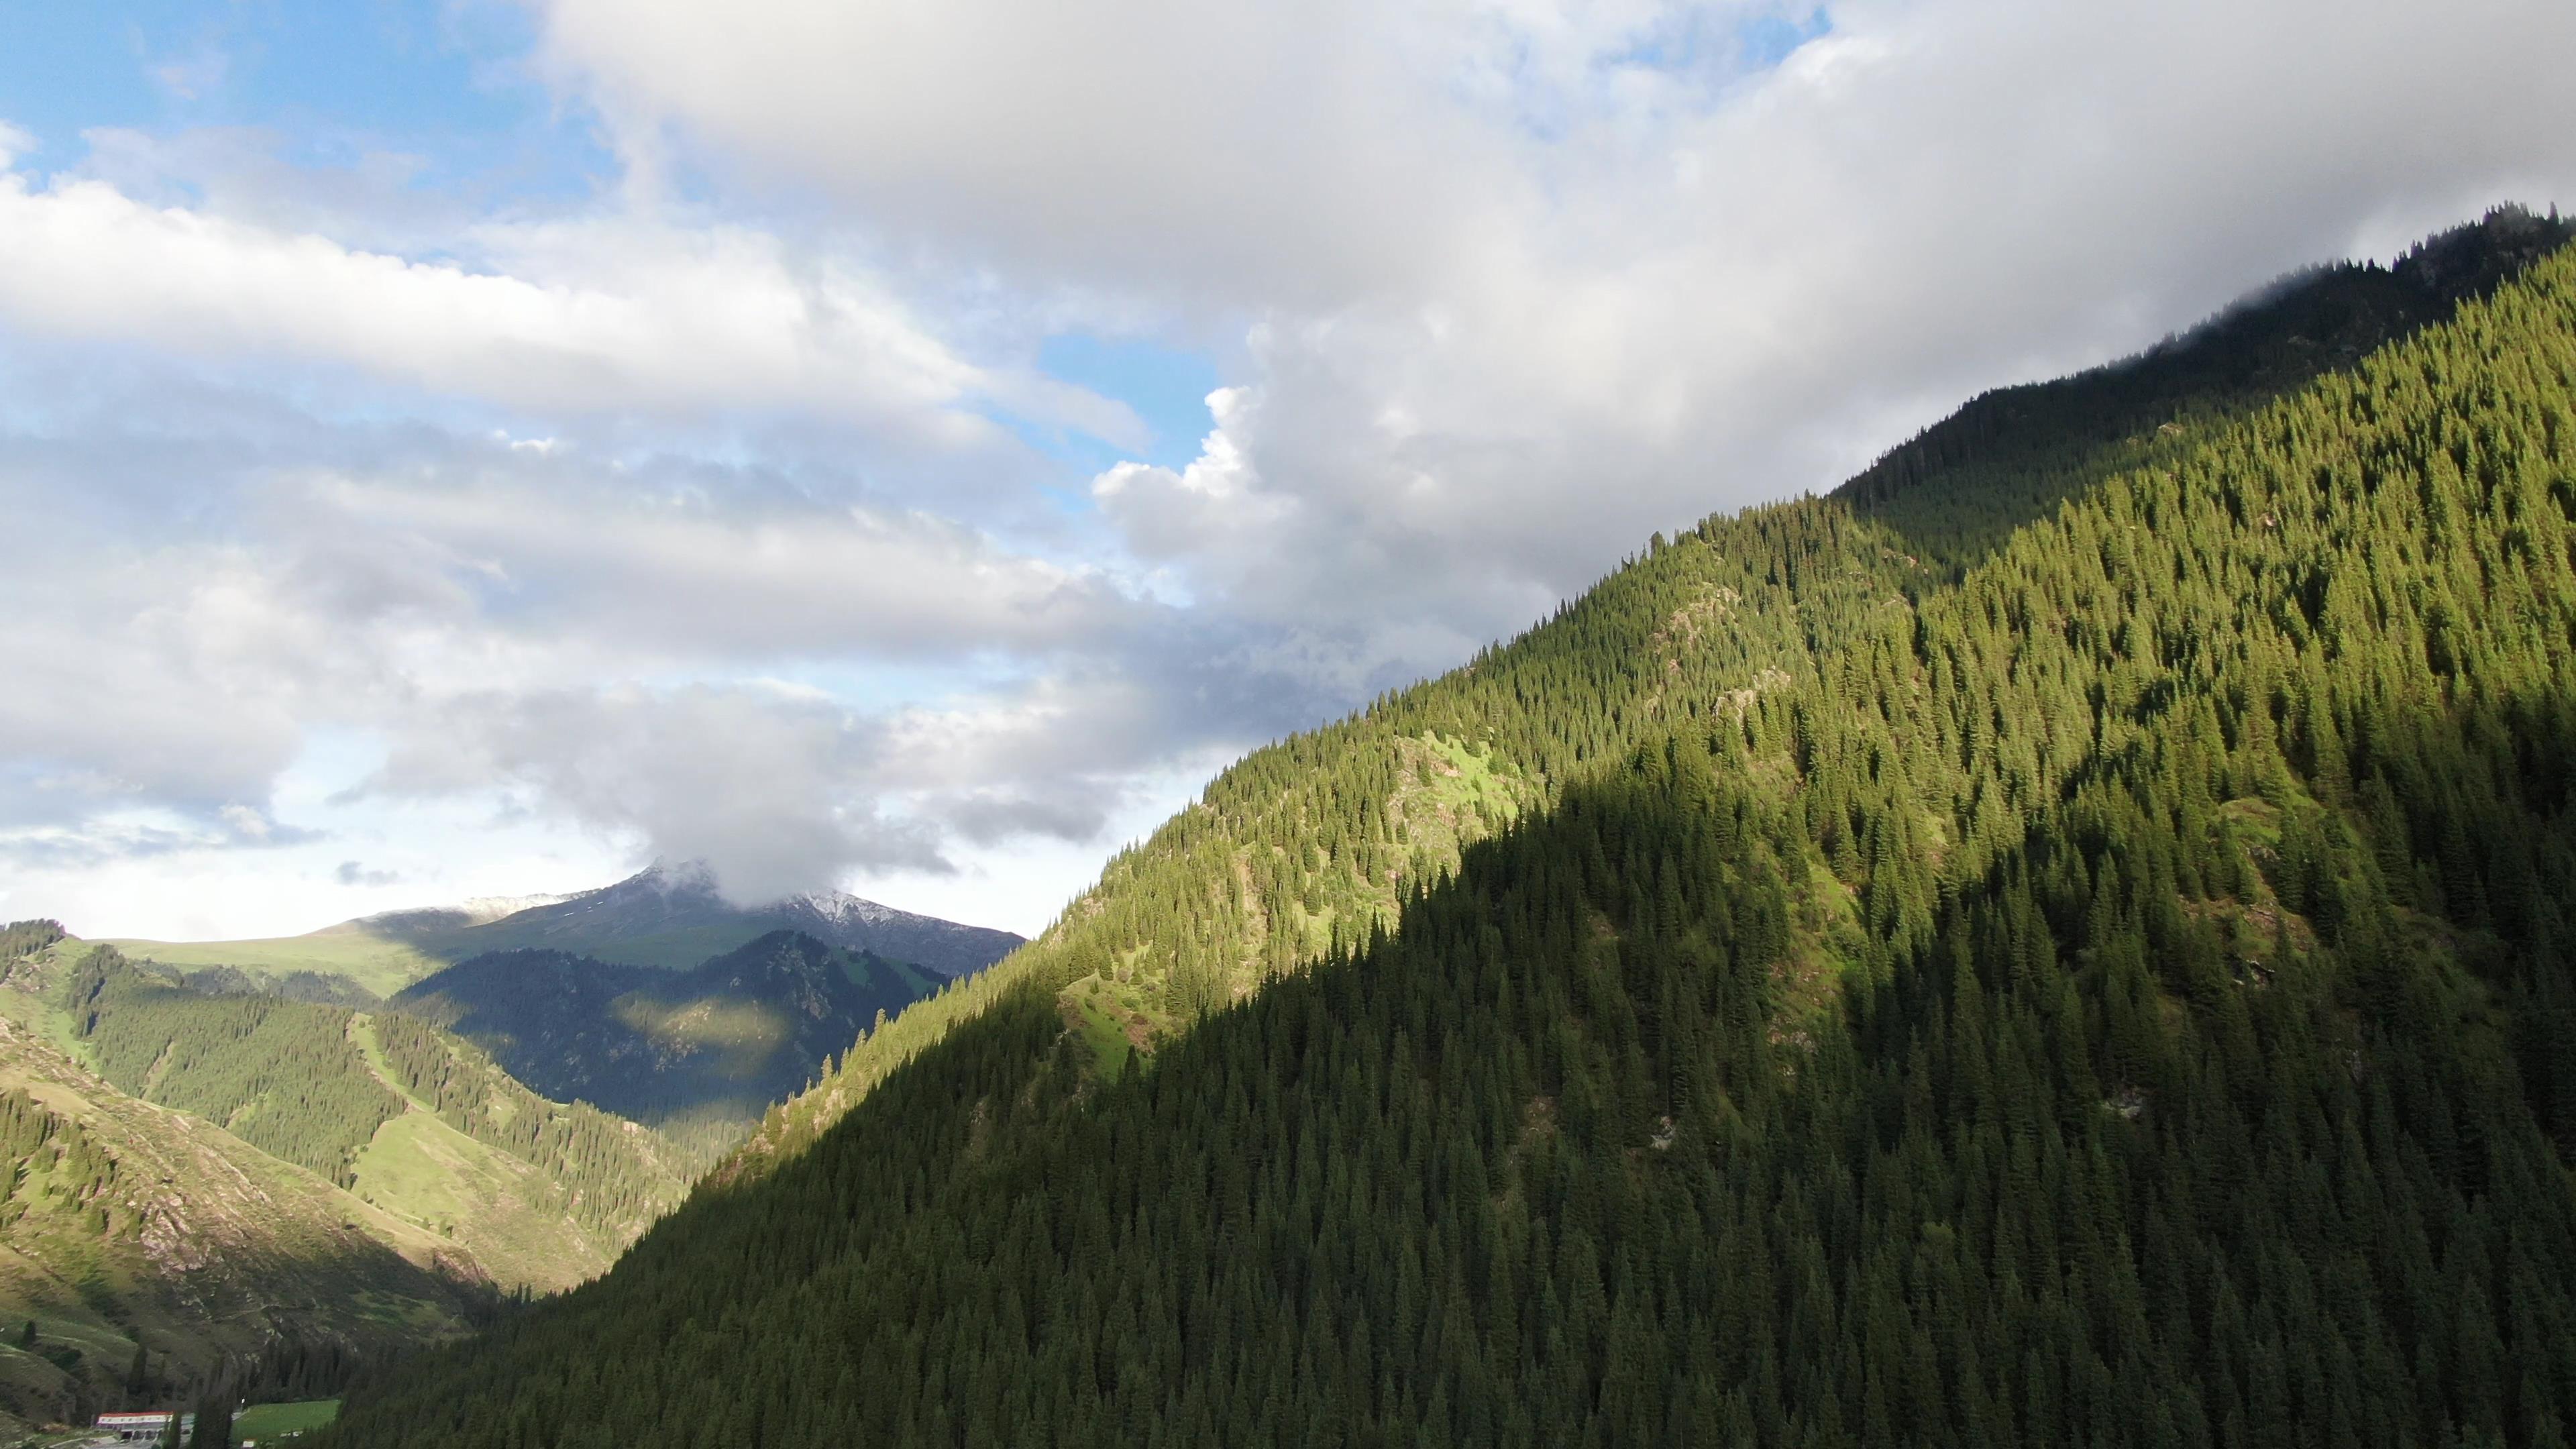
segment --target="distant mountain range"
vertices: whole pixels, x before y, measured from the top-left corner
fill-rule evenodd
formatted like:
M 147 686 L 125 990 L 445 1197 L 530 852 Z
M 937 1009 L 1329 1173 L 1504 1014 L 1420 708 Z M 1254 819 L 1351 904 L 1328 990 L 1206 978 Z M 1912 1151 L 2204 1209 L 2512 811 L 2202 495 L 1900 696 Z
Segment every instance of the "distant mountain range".
M 0 1351 L 0 1442 L 24 1442 L 38 1423 L 80 1421 L 101 1410 L 155 1402 L 225 1365 L 244 1366 L 287 1349 L 369 1356 L 396 1352 L 460 1333 L 498 1303 L 493 1282 L 471 1252 L 438 1230 L 354 1194 L 203 1119 L 123 1092 L 16 1015 L 0 1011 L 0 1231 L 0 1307 L 9 1329 Z M 0 1006 L 25 1003 L 20 993 L 0 988 Z
M 82 941 L 41 920 L 0 928 L 0 1444 L 39 1425 L 194 1391 L 215 1374 L 252 1372 L 334 1394 L 357 1366 L 452 1337 L 499 1309 L 505 1292 L 563 1290 L 596 1275 L 685 1196 L 694 1175 L 881 1021 L 1004 956 L 1022 939 L 824 891 L 744 909 L 724 901 L 706 867 L 681 863 L 573 895 L 493 897 L 378 914 L 294 938 L 198 943 Z M 612 1102 L 656 1125 L 610 1115 Z
M 602 960 L 558 950 L 518 949 L 489 952 L 438 972 L 392 997 L 388 1006 L 467 1038 L 536 1092 L 557 1100 L 584 1101 L 646 1122 L 747 1122 L 807 1085 L 830 1058 L 846 1053 L 863 1032 L 944 985 L 948 977 L 871 952 L 848 950 L 800 930 L 777 930 L 683 972 Z
M 482 952 L 382 1002 L 340 974 L 219 964 L 177 968 L 66 935 L 51 921 L 0 926 L 0 1328 L 0 1444 L 36 1424 L 168 1395 L 223 1369 L 318 1364 L 315 1392 L 334 1392 L 351 1366 L 457 1335 L 514 1289 L 562 1290 L 596 1275 L 685 1195 L 695 1172 L 889 1017 L 949 984 L 949 975 L 796 930 L 772 929 L 683 971 L 528 947 Z M 405 935 L 441 950 L 485 927 L 514 922 L 532 938 L 608 940 L 726 930 L 705 880 L 663 871 L 581 896 L 401 912 L 364 923 L 379 943 Z M 801 899 L 780 910 L 935 947 L 987 934 L 843 898 Z
M 628 1121 L 536 1099 L 468 1044 L 405 1016 L 198 986 L 208 973 L 177 977 L 34 920 L 0 928 L 0 1324 L 0 1444 L 40 1422 L 72 1420 L 130 1403 L 158 1403 L 215 1373 L 296 1362 L 320 1370 L 325 1393 L 350 1366 L 454 1335 L 499 1307 L 505 1289 L 563 1289 L 594 1275 L 684 1194 L 697 1157 Z
M 317 988 L 298 975 L 349 980 L 375 996 L 387 996 L 446 967 L 495 950 L 556 950 L 627 966 L 683 971 L 777 930 L 799 931 L 827 945 L 915 966 L 945 979 L 973 974 L 1024 943 L 1018 935 L 909 912 L 840 892 L 808 892 L 750 908 L 727 903 L 703 863 L 658 863 L 618 883 L 570 895 L 480 898 L 452 905 L 378 913 L 297 937 L 213 942 L 114 941 L 129 954 L 188 971 L 228 967 L 266 988 L 314 995 Z

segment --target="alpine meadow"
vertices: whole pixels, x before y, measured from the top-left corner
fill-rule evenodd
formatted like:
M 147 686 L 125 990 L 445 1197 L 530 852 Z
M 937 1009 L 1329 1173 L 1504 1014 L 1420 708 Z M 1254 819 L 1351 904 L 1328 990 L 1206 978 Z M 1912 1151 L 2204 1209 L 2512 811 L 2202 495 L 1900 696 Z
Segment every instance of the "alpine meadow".
M 2032 5 L 2023 0 L 733 0 L 145 0 L 34 8 L 0 27 L 0 1404 L 2 1449 L 2576 1449 L 2576 212 L 2576 6 L 2500 0 Z

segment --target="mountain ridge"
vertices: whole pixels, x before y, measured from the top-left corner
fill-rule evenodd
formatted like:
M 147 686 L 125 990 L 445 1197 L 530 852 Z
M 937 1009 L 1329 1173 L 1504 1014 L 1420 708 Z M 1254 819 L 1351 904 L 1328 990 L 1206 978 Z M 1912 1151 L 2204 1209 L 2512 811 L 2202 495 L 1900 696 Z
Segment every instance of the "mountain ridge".
M 126 1094 L 18 1014 L 0 1013 L 0 1105 L 9 1155 L 0 1175 L 0 1314 L 37 1325 L 35 1340 L 0 1342 L 0 1406 L 25 1424 L 72 1421 L 127 1402 L 139 1354 L 146 1354 L 144 1398 L 279 1355 L 367 1360 L 463 1332 L 499 1307 L 500 1292 L 480 1263 L 453 1242 L 192 1114 Z M 24 956 L 0 947 L 14 977 Z
M 914 966 L 832 945 L 802 931 L 779 928 L 683 972 L 609 962 L 566 952 L 526 948 L 485 953 L 447 968 L 397 993 L 386 1005 L 474 1041 L 519 1079 L 552 1098 L 586 1101 L 650 1124 L 748 1122 L 814 1080 L 830 1059 L 947 982 Z
M 1915 599 L 1988 551 L 2003 530 L 2041 519 L 2067 497 L 2128 469 L 2154 468 L 2332 369 L 2435 325 L 2576 239 L 2576 220 L 2507 203 L 2412 246 L 2394 268 L 2347 262 L 2302 269 L 2139 353 L 2053 381 L 1983 392 L 1826 495 L 1845 512 L 1796 501 L 1708 518 L 1693 535 L 1663 536 L 1540 624 L 1438 679 L 1381 697 L 1359 713 L 1246 756 L 1146 841 L 1117 853 L 1096 883 L 1005 967 L 865 1043 L 808 1101 L 787 1104 L 716 1177 L 752 1175 L 818 1133 L 884 1075 L 1013 985 L 1012 973 L 1039 974 L 1059 991 L 1059 1010 L 1115 1068 L 1117 1029 L 1064 998 L 1091 980 L 1186 1000 L 1147 1003 L 1149 1037 L 1342 942 L 1393 924 L 1398 881 L 1423 882 L 1458 864 L 1460 848 L 1546 802 L 1560 777 L 1656 720 L 1738 709 L 1813 672 L 1821 658 L 1876 629 L 1884 605 Z M 1334 823 L 1324 800 L 1277 791 L 1276 777 L 1356 754 L 1381 806 L 1364 804 L 1351 839 L 1330 842 L 1328 868 L 1242 891 L 1186 895 L 1143 879 L 1157 859 L 1209 879 L 1260 873 L 1239 838 L 1275 826 L 1261 817 L 1293 802 L 1299 819 Z M 1514 749 L 1488 748 L 1523 697 L 1554 691 L 1618 726 L 1589 736 L 1525 725 Z M 1420 842 L 1402 814 L 1423 783 L 1466 780 L 1469 798 L 1436 802 L 1441 825 Z M 1323 895 L 1325 927 L 1281 948 L 1277 905 L 1250 905 L 1256 894 L 1289 906 Z M 1115 892 L 1140 888 L 1173 919 L 1097 929 Z M 1994 494 L 1967 524 L 1934 521 L 1962 489 Z M 1215 984 L 1183 980 L 1183 958 L 1208 957 Z M 2298 345 L 2310 333 L 2352 338 L 2352 352 Z M 2032 396 L 2068 401 L 2026 415 L 2002 403 Z M 1159 959 L 1172 963 L 1160 982 L 1136 979 Z M 1464 697 L 1428 704 L 1433 685 Z M 2210 355 L 2231 346 L 2256 361 Z M 2389 305 L 2390 285 L 2412 306 Z
M 343 978 L 381 998 L 471 956 L 504 949 L 560 949 L 623 964 L 682 971 L 777 929 L 802 930 L 830 944 L 927 968 L 944 977 L 970 976 L 1023 942 L 1017 934 L 914 913 L 837 891 L 805 892 L 748 908 L 726 902 L 712 873 L 700 862 L 659 862 L 609 885 L 558 896 L 488 897 L 452 905 L 408 908 L 355 918 L 301 936 L 237 941 L 169 942 L 114 937 L 107 941 L 132 956 L 183 969 L 229 968 L 272 988 L 300 973 Z
M 1017 935 L 909 912 L 837 891 L 803 892 L 753 906 L 737 907 L 724 899 L 715 875 L 700 862 L 658 863 L 624 880 L 513 914 L 458 935 L 491 950 L 517 945 L 564 949 L 591 945 L 606 933 L 615 944 L 585 952 L 625 964 L 694 966 L 705 957 L 677 963 L 662 942 L 672 938 L 695 940 L 711 920 L 756 922 L 759 935 L 775 929 L 801 930 L 835 946 L 871 951 L 952 977 L 970 974 L 1023 941 Z
M 605 1269 L 622 1247 L 683 1196 L 693 1153 L 586 1106 L 544 1099 L 487 1059 L 471 1044 L 395 1013 L 251 994 L 208 995 L 165 968 L 127 961 L 115 948 L 68 939 L 13 965 L 0 989 L 0 1009 L 70 1053 L 115 1090 L 223 1127 L 256 1148 L 432 1232 L 473 1255 L 483 1275 L 508 1288 L 560 1289 Z
M 544 1424 L 808 1442 L 1028 1442 L 1102 1427 L 1169 1442 L 2237 1443 L 2307 1425 L 2333 1442 L 2559 1442 L 2576 1406 L 2565 1356 L 2576 1238 L 2576 1002 L 2562 902 L 2576 898 L 2576 674 L 2576 258 L 2564 250 L 2448 318 L 2102 479 L 1944 577 L 1888 522 L 1823 499 L 1706 520 L 1467 669 L 1246 759 L 1008 963 L 882 1031 L 736 1161 L 763 1165 L 697 1197 L 601 1282 L 489 1342 L 440 1355 L 345 1421 L 371 1443 L 503 1443 Z M 1088 1002 L 1169 1003 L 1132 1049 L 1091 1050 Z M 2061 423 L 2054 469 L 2096 468 L 2104 442 Z

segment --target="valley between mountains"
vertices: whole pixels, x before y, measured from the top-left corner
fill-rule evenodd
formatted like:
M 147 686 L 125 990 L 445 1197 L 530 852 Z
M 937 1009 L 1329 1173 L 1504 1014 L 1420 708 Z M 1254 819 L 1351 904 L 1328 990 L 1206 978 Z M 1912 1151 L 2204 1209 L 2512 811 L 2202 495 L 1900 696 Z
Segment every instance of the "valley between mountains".
M 11 1122 L 12 1189 L 0 1206 L 0 1320 L 14 1327 L 0 1350 L 0 1409 L 21 1423 L 81 1422 L 102 1409 L 159 1404 L 215 1381 L 317 1397 L 337 1393 L 355 1375 L 600 1274 L 775 1104 L 793 1095 L 882 1020 L 981 967 L 1019 938 L 836 897 L 806 897 L 747 912 L 725 904 L 699 869 L 662 867 L 583 895 L 405 912 L 286 940 L 188 945 L 83 942 L 40 920 L 0 929 L 0 1116 Z M 672 964 L 704 942 L 727 943 L 702 962 Z

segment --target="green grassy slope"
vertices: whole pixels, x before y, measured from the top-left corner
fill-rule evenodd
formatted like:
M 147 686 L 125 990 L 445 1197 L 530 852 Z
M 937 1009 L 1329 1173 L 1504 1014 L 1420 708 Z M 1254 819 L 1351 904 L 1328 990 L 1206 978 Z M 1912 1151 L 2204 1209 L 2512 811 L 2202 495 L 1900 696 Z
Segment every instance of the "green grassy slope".
M 40 922 L 0 928 L 0 1121 L 20 1124 L 0 1188 L 0 1412 L 29 1427 L 124 1403 L 137 1346 L 151 1355 L 143 1397 L 188 1393 L 205 1376 L 287 1354 L 304 1366 L 384 1357 L 459 1332 L 511 1288 L 560 1289 L 594 1276 L 679 1198 L 715 1144 L 684 1149 L 630 1122 L 537 1098 L 466 1043 L 419 1025 L 305 1003 L 200 994 Z M 31 1317 L 39 1325 L 35 1345 L 18 1349 L 14 1336 Z
M 512 1079 L 472 1045 L 403 1017 L 372 1016 L 337 1006 L 195 992 L 158 967 L 130 964 L 114 950 L 66 938 L 16 962 L 0 990 L 0 1011 L 30 1025 L 122 1091 L 212 1122 L 273 1156 L 306 1169 L 436 1240 L 503 1288 L 558 1289 L 595 1275 L 647 1225 L 676 1203 L 711 1152 L 705 1144 L 684 1150 L 660 1135 L 590 1108 L 547 1101 Z
M 567 1432 L 809 1442 L 2561 1443 L 2576 1406 L 2576 962 L 2576 432 L 2576 256 L 2561 253 L 2494 299 L 2007 535 L 1957 579 L 1896 595 L 1903 538 L 1824 500 L 1709 523 L 1467 672 L 1246 762 L 1012 963 L 892 1025 L 817 1097 L 768 1125 L 759 1170 L 694 1200 L 601 1282 L 352 1406 L 346 1442 L 506 1444 Z M 1449 860 L 1412 859 L 1411 742 L 1482 745 L 1518 803 L 1512 829 Z M 1097 981 L 1180 1007 L 1149 1068 L 1067 1027 Z M 1301 973 L 1277 926 L 1291 906 L 1375 929 Z M 1720 606 L 1742 624 L 1716 667 L 1672 643 Z
M 493 1288 L 475 1264 L 453 1246 L 191 1116 L 128 1097 L 17 1021 L 0 1018 L 0 1103 L 49 1120 L 41 1147 L 19 1142 L 0 1209 L 0 1316 L 12 1329 L 0 1354 L 0 1401 L 29 1422 L 57 1421 L 121 1404 L 138 1345 L 151 1353 L 149 1398 L 289 1341 L 387 1353 L 458 1332 L 493 1300 Z M 39 1328 L 33 1349 L 16 1347 L 18 1327 L 31 1318 Z
M 339 1406 L 339 1400 L 312 1400 L 253 1405 L 235 1416 L 233 1430 L 236 1442 L 268 1442 L 280 1435 L 298 1434 L 327 1425 L 335 1419 Z
M 425 1108 L 404 1113 L 382 1124 L 355 1159 L 350 1194 L 457 1247 L 504 1285 L 558 1289 L 594 1276 L 612 1261 L 618 1245 L 598 1243 L 561 1211 L 558 1196 L 537 1167 L 467 1136 Z
M 287 938 L 185 943 L 130 939 L 106 941 L 131 957 L 185 969 L 233 967 L 256 979 L 306 972 L 349 980 L 377 997 L 388 996 L 447 963 L 409 943 L 362 931 L 334 930 Z

